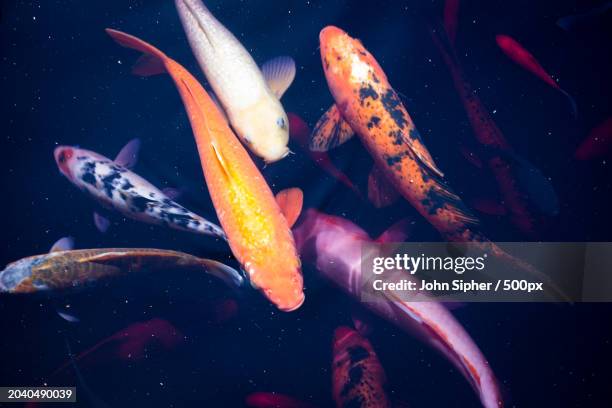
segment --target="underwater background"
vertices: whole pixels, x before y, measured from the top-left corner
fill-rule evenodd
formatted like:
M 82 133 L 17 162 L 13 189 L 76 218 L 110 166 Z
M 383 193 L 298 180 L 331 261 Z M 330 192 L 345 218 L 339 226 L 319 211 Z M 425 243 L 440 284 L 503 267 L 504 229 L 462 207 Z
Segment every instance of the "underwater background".
M 142 150 L 135 171 L 159 187 L 176 187 L 185 192 L 178 202 L 204 216 L 216 220 L 183 104 L 168 76 L 141 78 L 129 74 L 137 53 L 118 47 L 104 32 L 105 27 L 120 29 L 150 41 L 207 84 L 190 50 L 172 0 L 130 1 L 3 1 L 0 12 L 0 177 L 2 185 L 0 263 L 5 264 L 30 255 L 45 253 L 60 236 L 74 236 L 77 248 L 116 247 L 168 248 L 235 263 L 227 246 L 217 240 L 115 217 L 109 233 L 99 234 L 92 221 L 93 202 L 60 175 L 52 155 L 56 145 L 77 145 L 112 158 L 131 138 L 141 138 Z M 154 407 L 243 406 L 246 395 L 259 391 L 277 391 L 320 406 L 331 406 L 331 342 L 334 328 L 350 323 L 354 301 L 323 279 L 311 265 L 304 264 L 306 303 L 294 313 L 281 313 L 255 290 L 237 294 L 206 275 L 167 272 L 119 279 L 68 296 L 0 297 L 0 385 L 79 385 L 71 369 L 52 377 L 51 373 L 68 360 L 67 341 L 75 354 L 135 322 L 164 319 L 182 333 L 179 343 L 168 349 L 153 342 L 141 358 L 107 358 L 79 367 L 89 392 L 78 390 L 79 406 Z M 456 45 L 467 77 L 511 144 L 549 177 L 560 199 L 560 213 L 538 226 L 539 241 L 611 241 L 610 201 L 612 190 L 610 160 L 576 161 L 573 153 L 589 131 L 612 112 L 611 13 L 568 32 L 554 24 L 558 18 L 603 4 L 595 1 L 514 1 L 462 1 Z M 331 23 L 360 39 L 381 64 L 450 184 L 467 202 L 494 189 L 496 185 L 463 157 L 459 147 L 474 136 L 447 69 L 431 39 L 427 25 L 441 16 L 443 1 L 210 1 L 205 2 L 213 14 L 240 40 L 259 64 L 278 55 L 292 55 L 298 65 L 296 80 L 283 98 L 283 106 L 312 125 L 333 102 L 320 64 L 318 33 Z M 483 304 L 473 303 L 453 311 L 486 356 L 501 385 L 508 406 L 604 407 L 610 405 L 611 304 Z M 448 361 L 416 339 L 380 319 L 373 319 L 372 343 L 387 374 L 389 395 L 414 407 L 480 407 L 470 385 Z M 323 172 L 293 143 L 294 154 L 261 170 L 274 191 L 296 186 L 304 190 L 306 206 L 348 218 L 375 236 L 403 217 L 415 219 L 408 241 L 437 241 L 440 235 L 404 200 L 379 211 Z M 580 116 L 574 120 L 564 97 L 511 62 L 497 47 L 494 36 L 502 32 L 520 40 L 577 101 Z M 329 153 L 335 164 L 364 190 L 372 160 L 356 139 Z M 504 217 L 480 215 L 484 232 L 494 241 L 525 240 Z M 79 316 L 79 323 L 66 322 L 56 314 L 58 306 Z

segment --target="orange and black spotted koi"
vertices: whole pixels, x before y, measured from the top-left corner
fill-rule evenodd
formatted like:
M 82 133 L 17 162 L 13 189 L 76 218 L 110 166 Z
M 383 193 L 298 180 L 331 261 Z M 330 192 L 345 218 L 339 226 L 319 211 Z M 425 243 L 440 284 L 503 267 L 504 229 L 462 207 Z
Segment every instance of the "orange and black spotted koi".
M 369 341 L 354 330 L 343 326 L 336 329 L 334 334 L 333 347 L 332 381 L 333 395 L 337 407 L 364 408 L 385 408 L 391 406 L 384 388 L 386 380 L 384 370 Z
M 184 253 L 170 250 L 130 248 L 108 248 L 106 249 L 91 249 L 56 251 L 46 254 L 27 257 L 9 264 L 0 274 L 0 293 L 30 293 L 48 291 L 57 291 L 82 288 L 103 279 L 141 272 L 153 272 L 165 270 L 191 270 L 200 272 L 204 271 L 223 280 L 234 288 L 243 284 L 243 277 L 234 269 L 216 261 L 197 257 Z
M 397 94 L 390 84 L 384 72 L 375 59 L 358 40 L 352 38 L 339 28 L 330 26 L 320 32 L 320 46 L 323 65 L 328 84 L 336 103 L 320 122 L 328 122 L 330 118 L 343 119 L 358 136 L 373 158 L 380 174 L 438 230 L 447 238 L 455 240 L 472 240 L 476 234 L 469 227 L 478 221 L 469 213 L 459 197 L 452 192 L 443 179 L 443 174 L 436 165 L 413 122 Z M 318 123 L 311 145 L 321 150 L 346 140 L 346 131 L 338 125 Z M 338 131 L 325 133 L 325 129 Z
M 555 215 L 558 211 L 558 205 L 556 195 L 549 182 L 540 171 L 523 159 L 519 157 L 495 122 L 470 84 L 466 79 L 456 54 L 447 34 L 442 29 L 432 30 L 432 38 L 451 74 L 456 89 L 462 101 L 474 134 L 482 152 L 481 156 L 496 179 L 504 206 L 508 209 L 512 222 L 521 232 L 530 236 L 535 236 L 535 228 L 538 218 L 532 210 L 532 202 L 544 215 Z M 536 201 L 531 196 L 540 196 Z M 537 189 L 540 193 L 531 194 Z

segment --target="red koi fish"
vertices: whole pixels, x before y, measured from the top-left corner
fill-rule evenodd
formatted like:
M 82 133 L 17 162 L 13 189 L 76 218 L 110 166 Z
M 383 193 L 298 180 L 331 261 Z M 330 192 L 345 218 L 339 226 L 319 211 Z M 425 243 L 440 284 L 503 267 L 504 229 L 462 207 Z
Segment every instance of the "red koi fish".
M 290 137 L 295 140 L 302 149 L 310 158 L 314 162 L 330 175 L 339 181 L 361 198 L 361 192 L 345 174 L 334 165 L 327 153 L 312 151 L 308 148 L 310 134 L 310 130 L 307 124 L 301 117 L 294 113 L 288 113 Z
M 535 206 L 545 215 L 554 215 L 558 212 L 559 207 L 556 195 L 548 180 L 539 170 L 516 154 L 512 147 L 495 122 L 471 85 L 466 79 L 461 65 L 454 49 L 443 32 L 432 30 L 432 38 L 450 72 L 456 89 L 460 97 L 477 141 L 480 146 L 480 155 L 464 150 L 464 155 L 478 166 L 482 166 L 480 160 L 484 161 L 489 169 L 496 179 L 503 203 L 510 213 L 511 222 L 522 232 L 529 236 L 534 236 L 537 217 L 531 210 Z M 523 182 L 519 182 L 520 177 Z
M 391 405 L 384 389 L 386 378 L 383 368 L 370 342 L 356 331 L 350 328 L 342 326 L 335 330 L 333 342 L 332 385 L 334 399 L 338 408 L 347 407 L 380 408 L 387 408 Z
M 135 323 L 125 328 L 106 338 L 74 357 L 74 362 L 89 362 L 90 365 L 96 362 L 104 362 L 112 359 L 116 359 L 133 361 L 140 360 L 144 357 L 147 350 L 152 344 L 158 344 L 167 350 L 173 349 L 184 341 L 184 337 L 182 333 L 168 321 L 158 318 L 154 318 L 148 321 Z M 70 360 L 57 369 L 53 375 L 57 375 L 72 364 Z
M 577 115 L 577 106 L 575 101 L 571 95 L 559 86 L 555 80 L 548 74 L 535 57 L 513 38 L 507 35 L 500 34 L 496 36 L 496 41 L 501 50 L 514 62 L 530 72 L 552 87 L 566 96 L 571 106 L 572 112 L 575 118 Z
M 607 118 L 606 120 L 592 130 L 584 141 L 579 146 L 575 153 L 575 158 L 578 160 L 589 160 L 604 157 L 608 155 L 612 152 L 612 118 Z

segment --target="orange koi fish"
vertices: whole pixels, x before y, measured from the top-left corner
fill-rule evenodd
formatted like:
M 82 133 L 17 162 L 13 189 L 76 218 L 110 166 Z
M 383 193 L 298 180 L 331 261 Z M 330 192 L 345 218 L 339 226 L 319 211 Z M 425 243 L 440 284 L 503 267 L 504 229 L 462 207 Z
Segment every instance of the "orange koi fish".
M 350 138 L 349 134 L 353 132 L 357 134 L 372 157 L 380 173 L 384 175 L 380 184 L 388 182 L 424 217 L 448 240 L 477 242 L 493 255 L 548 282 L 555 292 L 561 292 L 554 283 L 531 265 L 507 253 L 474 229 L 478 221 L 470 213 L 462 201 L 445 183 L 443 175 L 434 162 L 411 118 L 376 60 L 358 40 L 351 38 L 345 31 L 329 25 L 320 32 L 320 48 L 323 65 L 328 85 L 336 103 L 319 121 L 335 121 L 336 125 L 317 125 L 316 129 L 335 129 L 331 132 L 314 131 L 311 145 L 322 149 L 339 144 Z
M 332 367 L 333 385 L 333 397 L 338 407 L 386 408 L 391 406 L 384 389 L 386 378 L 383 368 L 369 341 L 354 330 L 348 327 L 342 326 L 335 329 L 333 344 L 333 362 Z
M 182 66 L 148 43 L 123 32 L 107 29 L 107 33 L 122 46 L 140 51 L 144 54 L 135 65 L 133 72 L 144 76 L 167 72 L 174 81 L 186 108 L 194 135 L 208 189 L 219 220 L 227 235 L 229 245 L 234 255 L 248 274 L 252 285 L 261 290 L 268 299 L 282 311 L 292 311 L 300 307 L 304 301 L 303 284 L 300 262 L 289 225 L 264 178 L 229 126 L 224 116 L 198 81 Z
M 320 34 L 320 46 L 323 65 L 328 84 L 336 103 L 320 121 L 342 123 L 335 126 L 318 124 L 310 147 L 318 146 L 319 151 L 348 139 L 347 134 L 355 132 L 371 155 L 384 181 L 388 182 L 426 218 L 446 238 L 459 240 L 472 239 L 474 234 L 468 227 L 477 221 L 471 216 L 459 197 L 454 194 L 444 182 L 442 173 L 435 164 L 411 118 L 378 63 L 362 44 L 337 27 L 330 26 L 323 29 Z M 337 129 L 333 132 L 325 132 L 324 129 Z

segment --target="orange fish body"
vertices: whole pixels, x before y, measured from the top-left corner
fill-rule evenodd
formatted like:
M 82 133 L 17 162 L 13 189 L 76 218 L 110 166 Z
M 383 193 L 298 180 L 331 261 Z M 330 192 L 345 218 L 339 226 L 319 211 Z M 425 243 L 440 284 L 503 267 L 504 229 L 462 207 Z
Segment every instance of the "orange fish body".
M 391 406 L 384 390 L 386 380 L 384 370 L 369 341 L 360 335 L 357 331 L 344 326 L 336 329 L 333 342 L 333 362 L 332 367 L 333 385 L 333 396 L 337 407 L 385 408 Z
M 401 194 L 406 199 L 438 230 L 446 237 L 452 239 L 468 239 L 474 234 L 467 228 L 470 223 L 475 222 L 463 207 L 460 199 L 446 187 L 442 179 L 442 173 L 437 168 L 408 113 L 396 93 L 390 85 L 384 72 L 372 55 L 356 40 L 337 27 L 330 26 L 323 29 L 320 34 L 320 47 L 324 69 L 328 84 L 340 113 L 359 137 L 378 167 Z
M 268 299 L 282 311 L 291 311 L 300 307 L 304 300 L 303 285 L 300 262 L 291 231 L 267 183 L 229 126 L 224 116 L 198 81 L 182 66 L 154 47 L 133 36 L 114 30 L 106 30 L 120 45 L 142 51 L 145 55 L 135 64 L 134 73 L 148 75 L 167 71 L 174 81 L 186 108 L 195 138 L 207 186 L 220 222 L 227 235 L 231 250 L 249 276 L 252 284 L 263 292 Z

